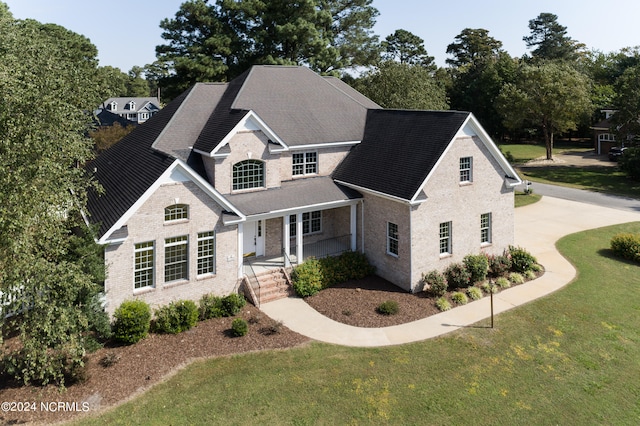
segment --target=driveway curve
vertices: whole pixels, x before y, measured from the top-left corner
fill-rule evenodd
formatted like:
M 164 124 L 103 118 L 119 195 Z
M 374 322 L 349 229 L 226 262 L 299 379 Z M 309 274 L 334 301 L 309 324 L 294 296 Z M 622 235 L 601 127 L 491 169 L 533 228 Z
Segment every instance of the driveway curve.
M 494 313 L 498 314 L 551 293 L 571 282 L 575 278 L 576 270 L 556 249 L 555 244 L 557 240 L 568 234 L 615 224 L 640 221 L 640 212 L 626 211 L 551 197 L 544 197 L 537 203 L 516 209 L 515 244 L 524 247 L 534 255 L 545 268 L 545 274 L 536 280 L 502 291 L 494 296 Z M 358 328 L 334 321 L 320 314 L 299 298 L 292 297 L 263 304 L 260 309 L 273 319 L 280 321 L 291 330 L 318 341 L 354 347 L 374 347 L 403 344 L 432 338 L 475 323 L 490 316 L 490 298 L 486 297 L 463 306 L 410 323 L 382 328 Z

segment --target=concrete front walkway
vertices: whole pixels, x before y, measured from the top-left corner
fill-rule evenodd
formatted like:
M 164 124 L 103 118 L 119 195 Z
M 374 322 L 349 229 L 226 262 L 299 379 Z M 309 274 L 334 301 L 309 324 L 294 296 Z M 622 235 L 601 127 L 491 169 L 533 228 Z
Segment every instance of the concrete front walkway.
M 494 313 L 500 313 L 551 293 L 572 281 L 576 273 L 574 267 L 555 249 L 555 242 L 563 236 L 584 230 L 622 223 L 640 221 L 640 212 L 630 212 L 543 196 L 541 201 L 532 205 L 516 209 L 515 244 L 523 247 L 532 253 L 545 268 L 545 274 L 538 279 L 500 292 L 494 296 Z M 359 328 L 340 323 L 323 316 L 299 298 L 294 297 L 266 303 L 260 309 L 273 319 L 281 321 L 290 329 L 318 341 L 356 347 L 372 347 L 402 344 L 432 338 L 475 323 L 490 316 L 490 301 L 489 297 L 410 323 L 382 328 Z

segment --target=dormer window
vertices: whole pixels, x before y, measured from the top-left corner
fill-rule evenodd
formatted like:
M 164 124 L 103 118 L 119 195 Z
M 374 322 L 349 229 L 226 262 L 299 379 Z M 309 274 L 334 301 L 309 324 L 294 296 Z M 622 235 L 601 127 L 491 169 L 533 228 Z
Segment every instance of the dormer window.
M 246 160 L 241 162 L 240 162 L 233 165 L 233 190 L 241 190 L 255 188 L 260 188 L 265 186 L 265 175 L 264 162 L 257 160 Z
M 117 102 L 113 101 L 109 104 L 109 108 L 107 108 L 111 111 L 117 111 Z
M 136 105 L 134 101 L 130 101 L 128 105 L 129 106 L 129 110 L 135 110 L 135 107 Z
M 180 220 L 188 220 L 188 205 L 184 204 L 175 204 L 164 208 L 164 214 L 165 222 L 168 222 Z

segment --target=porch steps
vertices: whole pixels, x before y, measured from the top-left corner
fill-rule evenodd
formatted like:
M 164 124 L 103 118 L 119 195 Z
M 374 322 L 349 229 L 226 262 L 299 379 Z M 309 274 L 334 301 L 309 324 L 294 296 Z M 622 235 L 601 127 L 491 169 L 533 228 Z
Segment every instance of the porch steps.
M 287 273 L 283 268 L 278 268 L 278 269 L 267 271 L 257 275 L 256 277 L 259 284 L 259 290 L 256 295 L 258 298 L 260 304 L 288 297 L 294 293 Z

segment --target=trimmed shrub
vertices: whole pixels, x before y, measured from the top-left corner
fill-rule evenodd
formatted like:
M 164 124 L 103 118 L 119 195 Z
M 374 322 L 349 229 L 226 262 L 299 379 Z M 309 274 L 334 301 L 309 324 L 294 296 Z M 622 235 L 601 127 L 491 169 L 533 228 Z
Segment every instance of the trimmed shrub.
M 611 248 L 615 255 L 623 258 L 629 260 L 640 262 L 640 234 L 626 233 L 620 233 L 613 236 L 610 243 Z
M 482 292 L 480 288 L 473 286 L 471 286 L 467 288 L 467 294 L 471 300 L 478 300 L 482 298 L 483 296 Z
M 399 311 L 399 306 L 397 302 L 393 300 L 387 300 L 379 305 L 376 309 L 376 310 L 379 314 L 386 315 L 394 315 L 398 313 Z
M 372 275 L 375 271 L 375 267 L 370 264 L 367 258 L 363 253 L 355 251 L 348 251 L 336 256 L 330 256 L 319 260 L 322 277 L 322 288 L 326 288 L 349 280 L 356 280 L 365 278 L 367 276 Z
M 498 293 L 499 289 L 499 286 L 497 285 L 491 285 L 491 283 L 487 282 L 486 282 L 481 285 L 481 287 L 482 291 L 488 294 L 493 293 Z
M 627 148 L 623 155 L 619 158 L 618 165 L 621 170 L 626 173 L 628 177 L 636 181 L 640 181 L 640 148 L 636 147 Z
M 114 322 L 112 328 L 114 338 L 119 342 L 127 344 L 133 344 L 146 337 L 149 331 L 151 318 L 151 310 L 148 304 L 140 300 L 129 300 L 122 303 L 116 310 L 114 314 Z
M 293 287 L 297 295 L 301 297 L 308 297 L 317 294 L 323 287 L 323 276 L 319 261 L 314 258 L 309 258 L 303 263 L 294 268 L 292 275 Z
M 232 334 L 237 337 L 245 336 L 248 332 L 248 324 L 244 319 L 240 318 L 235 318 L 232 323 L 231 330 Z
M 211 294 L 207 294 L 202 296 L 199 302 L 199 315 L 201 320 L 205 320 L 213 318 L 219 318 L 223 316 L 222 298 Z
M 458 291 L 459 292 L 453 292 L 451 296 L 452 301 L 459 305 L 464 305 L 468 303 L 468 298 L 466 294 L 462 292 Z
M 240 311 L 242 307 L 246 306 L 246 302 L 245 297 L 237 293 L 232 293 L 222 298 L 221 302 L 222 312 L 223 316 L 233 316 L 237 315 Z
M 536 273 L 532 270 L 528 270 L 530 271 L 526 271 L 524 275 L 526 280 L 532 280 L 537 278 Z
M 532 269 L 537 262 L 536 258 L 532 255 L 526 250 L 519 247 L 509 246 L 509 253 L 511 260 L 512 264 L 511 269 L 514 272 L 523 273 L 528 270 Z
M 510 280 L 504 277 L 498 277 L 495 282 L 496 286 L 501 287 L 499 288 L 505 289 L 511 287 L 511 283 Z
M 531 271 L 532 271 L 536 273 L 541 272 L 543 271 L 543 267 L 539 264 L 537 263 L 533 265 L 532 264 Z
M 446 277 L 449 289 L 455 289 L 469 286 L 471 275 L 462 263 L 451 263 L 447 268 L 444 273 Z
M 441 311 L 447 311 L 451 309 L 452 308 L 451 304 L 446 298 L 442 297 L 441 297 L 437 299 L 435 303 L 437 308 Z
M 448 287 L 447 282 L 443 274 L 436 270 L 434 270 L 422 275 L 422 280 L 424 284 L 424 288 L 427 293 L 432 296 L 437 297 L 443 296 L 446 292 Z
M 489 271 L 488 275 L 494 278 L 501 276 L 507 273 L 511 269 L 512 263 L 510 258 L 506 253 L 502 255 L 493 255 L 487 256 L 489 267 Z
M 489 262 L 487 257 L 483 254 L 474 255 L 470 254 L 463 258 L 463 263 L 465 267 L 470 274 L 470 279 L 471 283 L 481 282 L 481 281 L 485 280 L 488 273 L 489 267 Z
M 175 334 L 191 329 L 197 322 L 199 314 L 196 304 L 190 300 L 182 300 L 173 302 L 156 310 L 154 324 L 154 331 L 158 333 Z
M 515 273 L 510 273 L 508 277 L 509 281 L 513 284 L 522 284 L 525 282 L 524 277 L 522 274 L 513 272 Z

